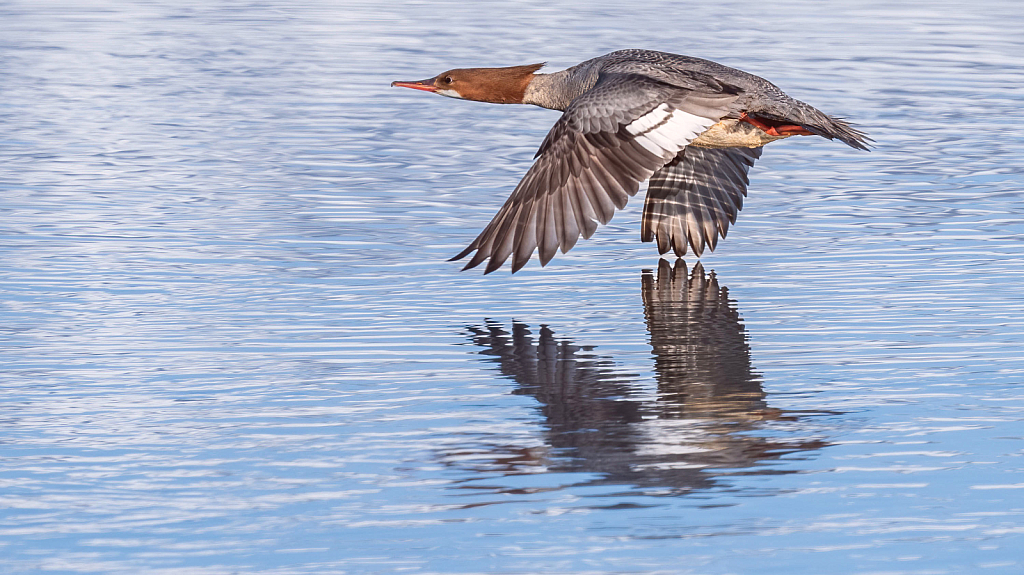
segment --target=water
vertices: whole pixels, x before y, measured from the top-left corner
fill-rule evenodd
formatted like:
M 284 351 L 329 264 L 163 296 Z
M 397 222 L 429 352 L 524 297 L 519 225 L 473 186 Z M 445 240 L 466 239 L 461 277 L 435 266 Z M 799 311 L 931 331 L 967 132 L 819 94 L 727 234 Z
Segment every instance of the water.
M 815 3 L 553 4 L 193 2 L 0 3 L 0 302 L 0 562 L 5 573 L 808 573 L 1020 573 L 1024 564 L 1024 211 L 1021 203 L 1024 133 L 1024 17 L 1013 2 L 893 4 L 861 1 L 826 10 Z M 462 102 L 387 87 L 391 80 L 423 78 L 450 67 L 548 62 L 553 70 L 617 48 L 636 46 L 707 57 L 766 76 L 793 95 L 862 126 L 879 144 L 870 154 L 819 139 L 797 138 L 771 145 L 751 172 L 750 197 L 729 237 L 701 261 L 660 262 L 652 245 L 638 242 L 640 198 L 594 237 L 547 266 L 483 276 L 444 261 L 472 240 L 518 181 L 557 112 Z

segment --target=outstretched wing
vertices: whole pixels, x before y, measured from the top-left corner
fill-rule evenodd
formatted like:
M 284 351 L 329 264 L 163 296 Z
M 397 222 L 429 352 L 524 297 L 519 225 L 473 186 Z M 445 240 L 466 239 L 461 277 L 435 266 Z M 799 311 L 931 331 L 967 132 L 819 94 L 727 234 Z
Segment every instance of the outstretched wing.
M 671 161 L 655 173 L 650 180 L 642 218 L 641 240 L 648 243 L 656 238 L 659 252 L 663 254 L 672 249 L 679 258 L 686 253 L 688 243 L 696 256 L 701 256 L 706 245 L 713 252 L 720 236 L 725 237 L 730 223 L 734 223 L 741 208 L 749 181 L 747 176 L 749 169 L 761 155 L 762 148 L 732 148 L 714 149 L 689 146 L 685 148 Z
M 512 255 L 512 273 L 523 267 L 538 247 L 542 266 L 546 265 L 559 247 L 564 253 L 574 246 L 580 235 L 589 238 L 597 228 L 597 222 L 604 224 L 638 191 L 639 185 L 672 159 L 692 140 L 728 113 L 729 105 L 738 98 L 735 92 L 719 85 L 700 91 L 673 85 L 642 75 L 603 72 L 595 86 L 572 102 L 544 140 L 532 166 L 500 210 L 476 239 L 453 260 L 461 259 L 475 250 L 475 254 L 463 269 L 470 269 L 489 259 L 485 274 L 496 270 Z

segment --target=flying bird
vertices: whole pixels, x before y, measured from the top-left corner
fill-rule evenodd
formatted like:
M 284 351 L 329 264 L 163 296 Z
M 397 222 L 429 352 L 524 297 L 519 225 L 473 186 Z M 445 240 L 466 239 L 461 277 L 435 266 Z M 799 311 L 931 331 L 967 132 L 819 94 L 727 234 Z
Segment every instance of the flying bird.
M 656 241 L 661 255 L 671 250 L 681 258 L 689 246 L 696 256 L 713 249 L 735 221 L 745 195 L 749 170 L 767 143 L 797 135 L 815 135 L 838 140 L 854 148 L 866 150 L 871 139 L 842 119 L 832 117 L 788 95 L 763 78 L 704 59 L 640 49 L 616 51 L 551 74 L 537 73 L 544 64 L 491 68 L 452 69 L 422 81 L 395 81 L 390 85 L 431 92 L 453 98 L 504 104 L 529 104 L 564 112 L 543 141 L 529 170 L 489 224 L 452 262 L 476 252 L 463 269 L 474 268 L 487 260 L 485 274 L 497 270 L 511 256 L 513 273 L 524 267 L 537 249 L 542 267 L 550 261 L 558 248 L 567 253 L 581 236 L 589 239 L 600 223 L 605 225 L 638 189 L 642 182 L 649 181 L 641 226 L 641 241 Z

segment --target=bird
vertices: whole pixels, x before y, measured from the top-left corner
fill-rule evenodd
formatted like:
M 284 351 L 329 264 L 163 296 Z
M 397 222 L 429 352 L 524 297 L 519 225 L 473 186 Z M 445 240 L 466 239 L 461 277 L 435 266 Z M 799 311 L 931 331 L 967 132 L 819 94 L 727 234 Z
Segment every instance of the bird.
M 830 116 L 786 93 L 761 77 L 705 59 L 643 49 L 617 50 L 554 73 L 538 73 L 545 63 L 505 67 L 451 69 L 423 81 L 393 81 L 390 86 L 415 89 L 458 99 L 504 104 L 528 104 L 563 112 L 540 146 L 528 171 L 491 221 L 452 262 L 472 254 L 463 271 L 487 262 L 485 275 L 497 270 L 511 257 L 512 274 L 524 267 L 537 249 L 541 266 L 546 266 L 559 249 L 565 254 L 581 237 L 588 239 L 648 181 L 648 189 L 641 219 L 641 241 L 656 241 L 660 255 L 672 250 L 680 258 L 690 249 L 699 258 L 706 249 L 713 251 L 735 221 L 747 191 L 748 173 L 767 143 L 798 135 L 814 135 L 837 140 L 865 152 L 873 140 L 846 120 Z

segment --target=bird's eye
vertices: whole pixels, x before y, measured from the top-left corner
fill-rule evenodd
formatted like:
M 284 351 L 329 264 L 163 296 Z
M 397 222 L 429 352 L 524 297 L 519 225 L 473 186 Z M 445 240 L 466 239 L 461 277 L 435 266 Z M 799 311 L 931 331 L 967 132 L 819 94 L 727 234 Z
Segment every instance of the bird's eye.
M 443 79 L 444 83 L 449 84 L 450 84 L 454 81 L 453 80 L 451 76 L 445 76 Z

